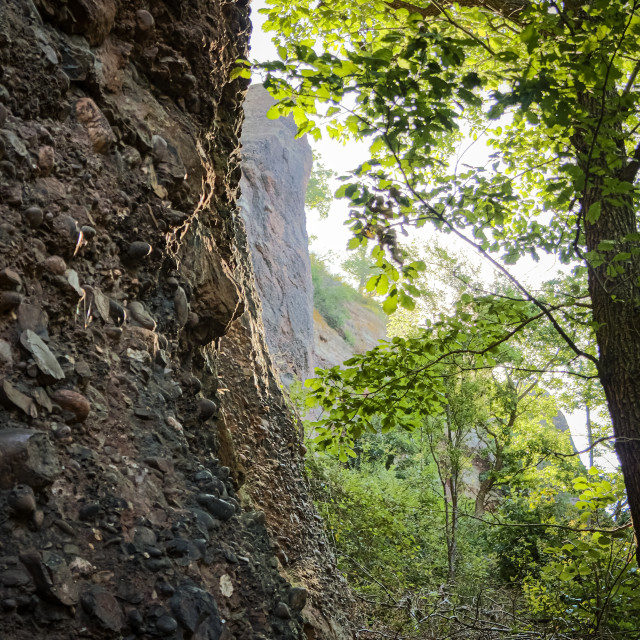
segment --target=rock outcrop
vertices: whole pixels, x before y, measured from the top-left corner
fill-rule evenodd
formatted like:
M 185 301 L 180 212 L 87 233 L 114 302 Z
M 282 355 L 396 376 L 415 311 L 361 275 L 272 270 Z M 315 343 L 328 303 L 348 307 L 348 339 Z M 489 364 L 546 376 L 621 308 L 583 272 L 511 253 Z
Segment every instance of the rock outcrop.
M 314 367 L 328 368 L 342 363 L 356 353 L 364 353 L 378 345 L 379 341 L 385 339 L 387 316 L 380 310 L 350 301 L 345 304 L 346 310 L 346 319 L 340 332 L 332 328 L 318 310 L 314 310 Z
M 236 196 L 239 179 L 238 153 L 245 80 L 228 80 L 235 60 L 245 55 L 250 25 L 246 0 L 0 0 L 0 626 L 2 637 L 13 640 L 127 637 L 208 640 L 239 638 L 342 638 L 348 636 L 348 600 L 305 487 L 300 436 L 280 391 L 265 342 Z
M 242 134 L 242 172 L 240 207 L 247 231 L 257 286 L 262 303 L 262 313 L 268 346 L 285 383 L 289 383 L 293 376 L 303 380 L 311 373 L 313 336 L 313 297 L 305 213 L 305 195 L 312 164 L 311 148 L 305 139 L 295 139 L 297 128 L 291 117 L 274 120 L 267 119 L 266 112 L 276 102 L 260 84 L 250 87 L 245 102 L 245 121 Z

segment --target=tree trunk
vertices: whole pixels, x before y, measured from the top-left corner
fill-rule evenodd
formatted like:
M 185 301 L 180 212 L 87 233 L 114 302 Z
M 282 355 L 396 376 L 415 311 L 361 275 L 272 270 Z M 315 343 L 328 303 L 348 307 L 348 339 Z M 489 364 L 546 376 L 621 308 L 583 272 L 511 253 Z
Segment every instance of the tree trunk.
M 612 151 L 599 153 L 599 141 L 615 142 L 620 156 L 626 156 L 621 127 L 615 124 L 615 111 L 612 104 L 602 115 L 603 107 L 600 100 L 591 96 L 582 98 L 582 106 L 587 108 L 592 115 L 594 122 L 614 120 L 614 124 L 601 127 L 598 138 L 592 143 L 586 143 L 583 134 L 574 138 L 579 164 L 586 176 L 584 193 L 581 203 L 581 214 L 585 229 L 585 240 L 587 251 L 597 251 L 606 259 L 602 265 L 589 267 L 588 286 L 596 329 L 596 338 L 599 352 L 598 374 L 605 393 L 616 440 L 615 448 L 620 461 L 636 534 L 640 527 L 640 274 L 640 259 L 635 255 L 626 261 L 612 263 L 613 258 L 621 252 L 632 253 L 637 247 L 637 243 L 624 238 L 637 232 L 636 211 L 630 198 L 618 195 L 616 204 L 607 201 L 603 194 L 603 177 L 593 175 L 596 170 L 608 178 L 632 183 L 635 175 L 628 165 L 614 172 L 607 166 L 613 158 Z M 594 203 L 601 203 L 601 213 L 597 220 L 590 223 L 586 219 L 586 214 Z M 599 247 L 604 240 L 615 242 L 615 249 L 603 252 Z M 610 273 L 610 265 L 624 265 L 624 273 L 615 276 Z M 591 153 L 591 144 L 597 150 Z
M 491 470 L 486 478 L 481 483 L 476 496 L 474 511 L 474 515 L 481 518 L 484 514 L 486 509 L 485 503 L 489 493 L 493 488 L 497 478 L 497 474 L 503 469 L 503 462 L 502 449 L 497 447 L 495 461 Z

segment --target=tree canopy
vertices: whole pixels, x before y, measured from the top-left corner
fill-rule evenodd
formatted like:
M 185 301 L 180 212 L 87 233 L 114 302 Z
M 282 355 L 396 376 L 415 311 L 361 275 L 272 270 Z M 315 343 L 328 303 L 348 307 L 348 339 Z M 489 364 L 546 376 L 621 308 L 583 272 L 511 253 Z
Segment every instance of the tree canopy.
M 269 0 L 267 28 L 274 29 L 280 60 L 264 65 L 268 73 L 265 84 L 279 101 L 269 115 L 293 114 L 301 134 L 370 141 L 370 158 L 354 171 L 336 195 L 350 200 L 351 248 L 374 244 L 371 254 L 378 270 L 366 287 L 385 297 L 385 311 L 414 306 L 417 291 L 412 281 L 426 265 L 406 257 L 398 241 L 404 231 L 429 224 L 469 245 L 501 276 L 491 291 L 472 281 L 460 294 L 451 313 L 443 313 L 415 338 L 399 338 L 347 363 L 347 369 L 326 372 L 314 392 L 331 412 L 325 436 L 333 442 L 349 442 L 367 429 L 372 415 L 381 415 L 383 423 L 411 425 L 417 404 L 427 412 L 436 412 L 446 405 L 445 381 L 448 369 L 489 368 L 499 364 L 514 370 L 548 369 L 599 383 L 610 413 L 635 528 L 640 522 L 640 235 L 637 224 L 640 109 L 640 3 L 622 0 L 552 1 L 500 0 L 451 2 L 362 0 L 322 2 Z M 543 253 L 553 255 L 562 268 L 555 280 L 534 288 L 516 278 L 511 266 L 524 259 L 538 260 Z M 462 139 L 488 146 L 488 160 L 478 164 L 452 154 Z

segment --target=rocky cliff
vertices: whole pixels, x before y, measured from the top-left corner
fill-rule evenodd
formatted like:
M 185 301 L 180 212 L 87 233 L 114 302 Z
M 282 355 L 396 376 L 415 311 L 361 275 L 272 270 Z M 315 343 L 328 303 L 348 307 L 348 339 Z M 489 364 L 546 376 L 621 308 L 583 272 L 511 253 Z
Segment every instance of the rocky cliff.
M 306 491 L 300 436 L 280 391 L 265 342 L 242 220 L 237 213 L 238 153 L 245 81 L 228 79 L 234 61 L 245 54 L 250 25 L 246 0 L 0 0 L 0 627 L 5 638 L 246 638 L 337 638 L 348 635 L 348 599 Z
M 276 102 L 260 84 L 249 88 L 245 103 L 245 119 L 242 134 L 242 173 L 240 207 L 247 231 L 262 307 L 267 343 L 285 382 L 290 382 L 293 376 L 303 380 L 311 373 L 313 336 L 313 297 L 305 213 L 305 193 L 312 166 L 312 151 L 305 138 L 295 139 L 297 128 L 292 117 L 269 121 L 266 116 L 267 110 Z

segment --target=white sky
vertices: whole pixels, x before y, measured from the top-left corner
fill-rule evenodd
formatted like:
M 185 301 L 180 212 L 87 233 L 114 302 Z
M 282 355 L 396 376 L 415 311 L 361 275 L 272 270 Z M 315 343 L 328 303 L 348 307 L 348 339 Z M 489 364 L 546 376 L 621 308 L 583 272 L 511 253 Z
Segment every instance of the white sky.
M 351 236 L 344 222 L 348 216 L 348 205 L 346 200 L 335 200 L 331 206 L 329 217 L 322 221 L 316 211 L 307 211 L 307 229 L 309 236 L 316 236 L 310 247 L 311 251 L 322 257 L 331 253 L 334 259 L 331 265 L 336 272 L 341 262 L 347 257 L 346 245 Z M 344 145 L 325 136 L 319 142 L 309 138 L 309 142 L 325 166 L 340 175 L 347 173 L 369 158 L 367 143 L 354 142 Z M 253 29 L 251 40 L 250 59 L 259 61 L 278 60 L 277 50 L 271 41 L 272 34 L 263 32 L 262 27 L 267 17 L 257 12 L 266 6 L 265 0 L 253 0 L 251 5 Z M 539 264 L 528 258 L 520 260 L 517 265 L 510 267 L 511 272 L 522 282 L 533 285 L 552 278 L 560 266 L 554 257 L 542 255 Z M 459 239 L 439 234 L 435 230 L 425 227 L 411 236 L 428 242 L 430 237 L 437 237 L 440 244 L 464 255 L 490 280 L 492 268 Z M 580 451 L 587 446 L 586 427 L 586 413 L 582 410 L 566 415 L 575 444 Z M 464 157 L 464 162 L 476 166 L 482 165 L 488 152 L 484 145 L 475 143 Z M 331 186 L 336 189 L 342 184 L 335 179 Z M 464 141 L 460 148 L 464 150 L 469 145 L 469 141 Z M 582 455 L 583 463 L 588 464 L 588 454 Z

